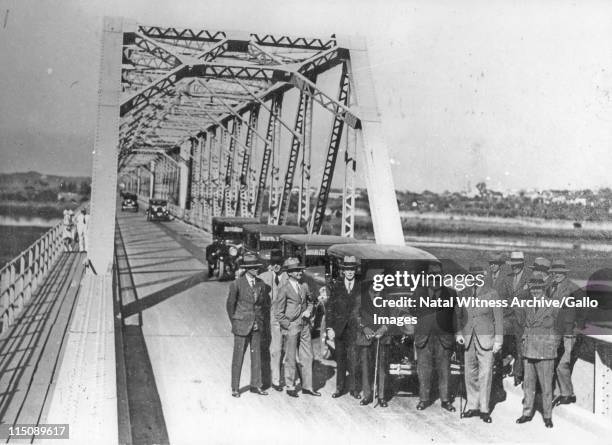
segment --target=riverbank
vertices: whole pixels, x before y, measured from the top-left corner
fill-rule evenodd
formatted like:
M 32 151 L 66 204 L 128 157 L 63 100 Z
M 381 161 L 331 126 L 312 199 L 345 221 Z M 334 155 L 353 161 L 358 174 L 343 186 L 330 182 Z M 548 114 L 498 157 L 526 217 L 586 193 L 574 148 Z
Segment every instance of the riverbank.
M 2 267 L 8 262 L 13 259 L 24 250 L 32 244 L 45 233 L 49 230 L 49 227 L 16 226 L 12 225 L 0 225 L 0 267 Z

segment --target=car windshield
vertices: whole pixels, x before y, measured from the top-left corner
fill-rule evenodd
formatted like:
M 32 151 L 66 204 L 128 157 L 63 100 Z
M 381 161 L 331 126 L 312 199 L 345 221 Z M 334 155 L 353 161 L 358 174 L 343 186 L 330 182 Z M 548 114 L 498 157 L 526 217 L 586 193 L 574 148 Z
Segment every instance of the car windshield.
M 151 201 L 150 204 L 156 206 L 166 206 L 166 201 Z
M 261 250 L 266 250 L 279 249 L 281 243 L 277 240 L 272 240 L 260 239 L 259 248 Z M 263 235 L 262 238 L 264 237 Z

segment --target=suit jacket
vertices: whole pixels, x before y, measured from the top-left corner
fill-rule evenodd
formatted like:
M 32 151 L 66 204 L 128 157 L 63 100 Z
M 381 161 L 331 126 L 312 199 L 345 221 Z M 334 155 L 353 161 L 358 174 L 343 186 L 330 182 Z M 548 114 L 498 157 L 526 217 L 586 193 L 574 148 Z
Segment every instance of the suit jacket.
M 417 322 L 415 326 L 414 342 L 417 347 L 422 348 L 426 346 L 429 341 L 440 341 L 444 348 L 449 349 L 453 347 L 455 339 L 454 333 L 455 329 L 454 324 L 454 311 L 453 307 L 447 308 L 436 308 L 421 306 L 419 302 L 421 296 L 428 297 L 430 293 L 430 289 L 421 287 L 416 289 L 415 294 L 417 301 L 417 306 L 414 311 L 417 318 Z M 441 290 L 440 298 L 444 300 L 454 300 L 456 294 L 454 290 L 443 286 Z
M 470 306 L 456 309 L 458 322 L 458 332 L 465 338 L 465 347 L 468 348 L 472 341 L 477 341 L 484 350 L 492 350 L 494 342 L 503 343 L 503 311 L 501 307 L 476 307 Z M 476 288 L 476 298 L 483 300 L 501 300 L 496 290 L 485 286 L 480 288 Z M 467 288 L 463 295 L 464 297 L 473 296 L 473 288 Z
M 258 278 L 262 280 L 266 285 L 270 301 L 271 317 L 273 319 L 273 311 L 274 305 L 278 297 L 278 292 L 280 288 L 288 278 L 287 273 L 283 272 L 279 274 L 279 285 L 276 284 L 274 278 L 274 272 L 269 270 L 258 275 Z
M 250 286 L 246 277 L 242 276 L 234 281 L 230 284 L 226 308 L 232 327 L 232 332 L 234 335 L 245 336 L 249 334 L 256 324 L 259 330 L 263 328 L 264 320 L 263 312 L 267 307 L 267 294 L 266 287 L 262 280 L 255 278 L 255 283 L 253 287 Z
M 497 279 L 493 279 L 492 273 L 487 274 L 485 287 L 490 287 L 496 291 L 500 299 L 508 302 L 508 306 L 503 308 L 502 309 L 504 321 L 504 333 L 507 334 L 512 332 L 516 319 L 514 309 L 509 304 L 512 298 L 512 283 L 508 281 L 508 274 L 501 270 L 497 274 Z
M 525 358 L 538 359 L 556 359 L 560 337 L 557 332 L 557 320 L 559 312 L 559 308 L 551 307 L 542 307 L 540 308 L 523 308 L 524 316 L 524 329 L 522 337 L 523 347 L 523 355 Z
M 369 289 L 370 290 L 364 290 L 360 292 L 361 296 L 356 299 L 356 304 L 354 308 L 354 312 L 357 323 L 357 331 L 355 343 L 358 346 L 369 346 L 376 340 L 374 338 L 367 339 L 365 332 L 366 328 L 370 329 L 374 332 L 380 332 L 384 334 L 388 333 L 388 325 L 374 324 L 374 314 L 382 317 L 389 316 L 389 312 L 388 308 L 382 307 L 381 308 L 375 307 L 373 301 L 375 297 L 382 294 Z M 391 336 L 383 335 L 380 340 L 380 344 L 391 344 Z
M 563 306 L 559 311 L 557 322 L 557 332 L 561 335 L 573 335 L 576 324 L 582 324 L 581 315 L 577 309 L 571 307 Z M 562 282 L 558 284 L 555 289 L 554 283 L 551 284 L 549 297 L 561 301 L 564 297 L 573 296 L 574 298 L 578 298 L 582 297 L 580 288 L 573 283 L 569 278 L 565 278 Z
M 303 283 L 298 284 L 299 293 L 296 292 L 289 278 L 279 287 L 277 298 L 273 305 L 273 312 L 275 320 L 279 323 L 283 331 L 288 331 L 289 334 L 295 334 L 300 332 L 303 325 L 302 315 L 307 309 L 312 313 L 314 306 L 309 288 L 307 284 Z
M 348 329 L 349 338 L 353 338 L 357 332 L 358 326 L 357 314 L 354 309 L 359 303 L 357 300 L 361 299 L 360 290 L 361 284 L 358 280 L 354 280 L 353 288 L 348 292 L 344 283 L 344 279 L 333 282 L 330 286 L 330 295 L 325 314 L 327 327 L 332 328 L 336 336 L 341 336 Z

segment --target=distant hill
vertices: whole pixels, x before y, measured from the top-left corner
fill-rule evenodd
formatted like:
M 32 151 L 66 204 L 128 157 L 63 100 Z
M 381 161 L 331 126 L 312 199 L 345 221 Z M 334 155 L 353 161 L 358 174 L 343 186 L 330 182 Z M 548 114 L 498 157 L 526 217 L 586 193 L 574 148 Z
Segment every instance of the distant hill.
M 50 189 L 59 191 L 71 184 L 75 184 L 77 188 L 84 182 L 89 184 L 91 181 L 91 177 L 77 176 L 74 177 L 68 176 L 47 175 L 32 171 L 30 172 L 4 173 L 0 173 L 0 191 L 4 192 L 23 191 L 27 190 L 34 191 L 48 190 Z

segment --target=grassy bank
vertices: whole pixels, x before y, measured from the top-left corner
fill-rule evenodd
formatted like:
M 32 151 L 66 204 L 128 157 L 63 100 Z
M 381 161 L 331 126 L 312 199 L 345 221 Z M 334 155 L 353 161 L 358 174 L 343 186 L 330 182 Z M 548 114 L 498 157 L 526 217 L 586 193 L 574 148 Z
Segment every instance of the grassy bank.
M 63 217 L 63 209 L 74 209 L 78 207 L 79 203 L 72 202 L 42 203 L 24 202 L 4 201 L 0 203 L 0 215 L 18 218 L 22 217 L 27 218 L 39 217 L 45 219 L 55 219 Z

